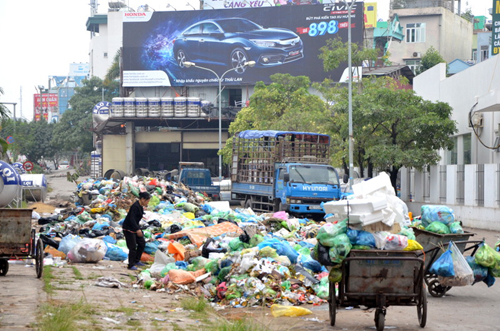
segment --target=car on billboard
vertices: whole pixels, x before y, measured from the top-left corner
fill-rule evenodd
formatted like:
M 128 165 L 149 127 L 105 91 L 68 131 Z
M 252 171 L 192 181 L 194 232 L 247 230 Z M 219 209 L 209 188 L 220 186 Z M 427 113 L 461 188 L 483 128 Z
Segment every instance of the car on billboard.
M 248 61 L 256 61 L 256 67 L 263 67 L 276 66 L 303 58 L 303 44 L 301 38 L 291 30 L 280 28 L 265 28 L 247 19 L 241 18 L 221 18 L 200 21 L 190 26 L 173 40 L 173 53 L 179 67 L 184 68 L 184 62 L 189 61 L 198 64 L 227 66 L 236 69 L 236 73 L 243 73 L 246 68 L 242 65 Z

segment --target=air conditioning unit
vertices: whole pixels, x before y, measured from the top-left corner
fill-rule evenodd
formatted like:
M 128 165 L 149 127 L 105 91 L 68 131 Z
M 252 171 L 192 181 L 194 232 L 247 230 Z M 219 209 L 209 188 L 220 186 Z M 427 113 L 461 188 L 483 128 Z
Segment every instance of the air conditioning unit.
M 483 116 L 481 113 L 477 113 L 477 112 L 473 114 L 471 120 L 473 126 L 477 128 L 482 128 L 483 126 Z
M 418 58 L 422 57 L 421 56 L 421 53 L 419 52 L 413 52 L 413 57 Z

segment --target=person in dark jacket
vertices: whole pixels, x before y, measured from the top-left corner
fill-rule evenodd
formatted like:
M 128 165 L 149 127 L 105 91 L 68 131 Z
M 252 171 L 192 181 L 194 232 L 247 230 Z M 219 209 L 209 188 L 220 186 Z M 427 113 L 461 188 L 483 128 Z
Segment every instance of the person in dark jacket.
M 144 208 L 148 205 L 150 198 L 150 194 L 146 192 L 139 193 L 139 198 L 130 208 L 122 226 L 128 249 L 129 249 L 128 264 L 128 270 L 137 270 L 137 266 L 145 266 L 140 260 L 145 247 L 145 242 L 144 235 L 139 225 L 144 213 Z

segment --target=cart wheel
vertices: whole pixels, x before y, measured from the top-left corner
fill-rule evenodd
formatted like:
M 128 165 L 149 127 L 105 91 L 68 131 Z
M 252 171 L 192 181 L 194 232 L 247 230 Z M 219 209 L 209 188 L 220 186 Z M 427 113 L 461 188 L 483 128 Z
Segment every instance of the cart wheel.
M 9 269 L 9 265 L 7 259 L 0 259 L 0 276 L 5 276 L 7 273 Z
M 447 290 L 447 288 L 441 285 L 437 279 L 436 279 L 432 281 L 431 281 L 428 286 L 428 290 L 432 297 L 443 297 Z
M 385 309 L 381 308 L 377 308 L 375 312 L 375 322 L 377 331 L 383 331 L 385 327 L 385 313 L 386 313 Z
M 427 293 L 423 287 L 421 293 L 420 301 L 417 307 L 417 311 L 419 323 L 422 328 L 425 327 L 426 323 L 427 315 Z
M 335 289 L 335 282 L 329 282 L 329 304 L 330 324 L 331 326 L 335 326 L 336 318 L 336 305 L 337 303 Z
M 43 248 L 44 246 L 42 240 L 39 238 L 36 243 L 36 274 L 37 278 L 41 278 L 43 271 Z

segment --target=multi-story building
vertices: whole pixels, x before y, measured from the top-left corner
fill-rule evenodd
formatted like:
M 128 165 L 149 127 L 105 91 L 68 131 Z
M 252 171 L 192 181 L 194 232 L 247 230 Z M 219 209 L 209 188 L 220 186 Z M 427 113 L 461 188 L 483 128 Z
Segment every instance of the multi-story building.
M 406 64 L 413 70 L 420 65 L 421 59 L 427 50 L 432 46 L 438 51 L 446 62 L 450 62 L 456 59 L 467 60 L 471 60 L 471 55 L 473 35 L 473 23 L 460 16 L 460 7 L 455 8 L 455 1 L 449 0 L 411 0 L 399 1 L 391 0 L 391 5 L 390 16 L 397 14 L 401 24 L 405 38 L 402 43 L 393 43 L 389 51 L 391 55 L 389 60 L 395 64 Z

